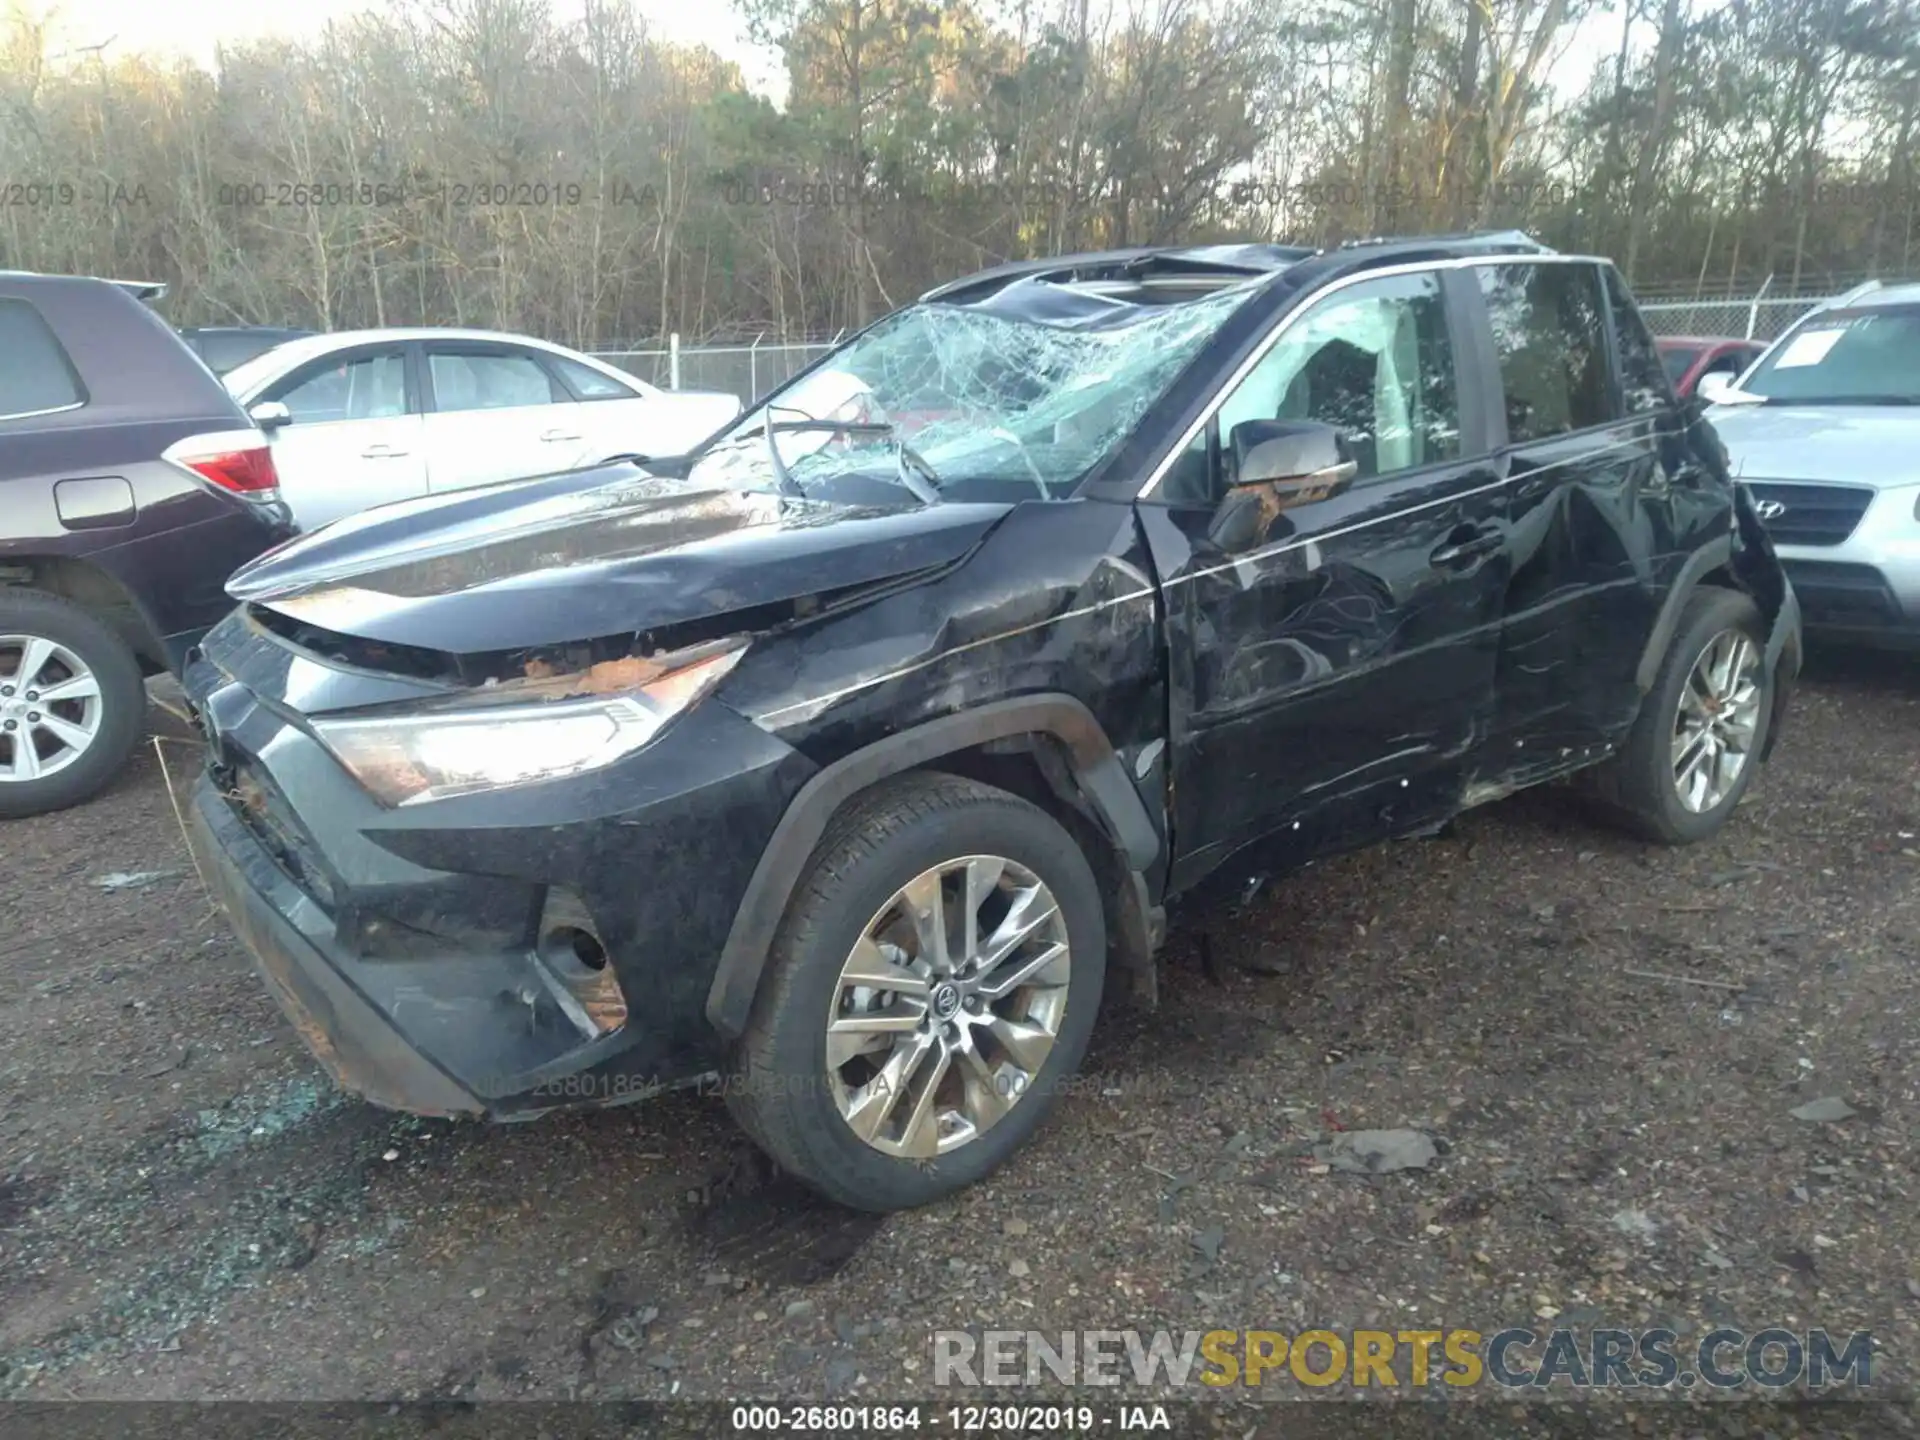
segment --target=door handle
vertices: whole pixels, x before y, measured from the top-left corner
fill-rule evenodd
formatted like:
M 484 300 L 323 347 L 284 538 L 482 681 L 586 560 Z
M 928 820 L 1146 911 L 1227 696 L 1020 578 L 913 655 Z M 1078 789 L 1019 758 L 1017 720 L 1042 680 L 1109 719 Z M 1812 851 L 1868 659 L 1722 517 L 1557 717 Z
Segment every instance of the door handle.
M 1444 543 L 1430 553 L 1429 560 L 1434 567 L 1445 569 L 1465 569 L 1479 559 L 1499 549 L 1505 542 L 1504 532 L 1496 528 L 1475 529 L 1462 526 Z
M 371 459 L 394 458 L 404 458 L 409 452 L 384 444 L 376 444 L 370 446 L 361 452 L 363 458 Z
M 576 441 L 581 438 L 579 434 L 569 432 L 559 429 L 551 429 L 542 433 L 539 438 L 544 442 L 553 443 Z

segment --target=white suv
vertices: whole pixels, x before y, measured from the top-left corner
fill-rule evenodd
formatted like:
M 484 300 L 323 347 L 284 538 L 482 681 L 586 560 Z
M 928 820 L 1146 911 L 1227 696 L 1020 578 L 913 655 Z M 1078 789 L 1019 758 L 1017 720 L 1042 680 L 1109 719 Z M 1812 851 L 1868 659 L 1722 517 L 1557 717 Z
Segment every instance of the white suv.
M 1729 450 L 1732 470 L 1748 487 L 1801 601 L 1806 632 L 1829 639 L 1920 651 L 1920 283 L 1888 287 L 1864 286 L 1809 314 L 1778 340 L 1735 383 L 1702 383 L 1701 394 L 1714 403 L 1706 414 Z

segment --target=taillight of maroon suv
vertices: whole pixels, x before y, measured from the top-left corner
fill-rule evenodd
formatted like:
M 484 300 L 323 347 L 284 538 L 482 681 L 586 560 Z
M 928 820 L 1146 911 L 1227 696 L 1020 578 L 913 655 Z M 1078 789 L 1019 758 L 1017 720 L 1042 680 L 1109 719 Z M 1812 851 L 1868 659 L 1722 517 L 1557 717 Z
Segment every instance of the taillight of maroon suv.
M 270 447 L 261 432 L 241 430 L 192 435 L 169 446 L 162 457 L 188 470 L 216 488 L 254 501 L 269 501 L 278 499 L 279 482 Z

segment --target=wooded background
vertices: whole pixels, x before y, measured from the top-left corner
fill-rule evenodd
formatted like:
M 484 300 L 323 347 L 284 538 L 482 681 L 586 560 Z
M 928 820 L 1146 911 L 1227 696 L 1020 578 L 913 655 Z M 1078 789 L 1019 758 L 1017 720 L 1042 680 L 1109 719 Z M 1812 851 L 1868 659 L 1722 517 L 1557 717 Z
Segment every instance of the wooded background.
M 527 331 L 585 348 L 617 348 L 664 336 L 818 335 L 863 323 L 942 279 L 1011 257 L 1135 243 L 1275 237 L 1319 245 L 1371 234 L 1518 226 L 1553 245 L 1614 255 L 1644 293 L 1750 294 L 1769 274 L 1788 292 L 1920 272 L 1920 0 L 1636 0 L 1588 19 L 1589 0 L 740 0 L 742 27 L 785 53 L 789 93 L 777 107 L 714 54 L 658 42 L 624 0 L 590 0 L 581 18 L 561 23 L 542 0 L 408 0 L 303 41 L 223 51 L 217 73 L 117 52 L 63 53 L 44 27 L 16 15 L 0 35 L 0 266 L 169 280 L 174 323 L 463 324 Z M 1583 20 L 1610 40 L 1583 84 L 1545 78 Z

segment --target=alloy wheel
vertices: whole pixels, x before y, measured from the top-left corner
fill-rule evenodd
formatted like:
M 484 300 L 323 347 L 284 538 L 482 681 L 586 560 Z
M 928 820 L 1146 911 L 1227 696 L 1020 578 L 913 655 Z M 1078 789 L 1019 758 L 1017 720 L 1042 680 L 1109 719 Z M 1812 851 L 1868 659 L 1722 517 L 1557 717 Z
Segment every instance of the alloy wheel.
M 835 989 L 825 1040 L 828 1082 L 843 1119 L 863 1142 L 889 1155 L 928 1159 L 968 1144 L 1003 1118 L 1032 1084 L 1056 1042 L 1066 1010 L 1072 963 L 1064 917 L 1050 888 L 1029 870 L 1005 857 L 973 855 L 932 866 L 900 888 L 868 923 L 844 964 Z
M 1682 690 L 1672 738 L 1672 776 L 1681 803 L 1692 813 L 1707 813 L 1725 802 L 1749 763 L 1761 721 L 1761 651 L 1749 636 L 1737 628 L 1720 632 L 1701 650 Z
M 99 680 L 80 656 L 68 647 L 40 636 L 0 634 L 0 783 L 34 781 L 60 772 L 79 759 L 94 742 L 102 725 L 104 710 Z

